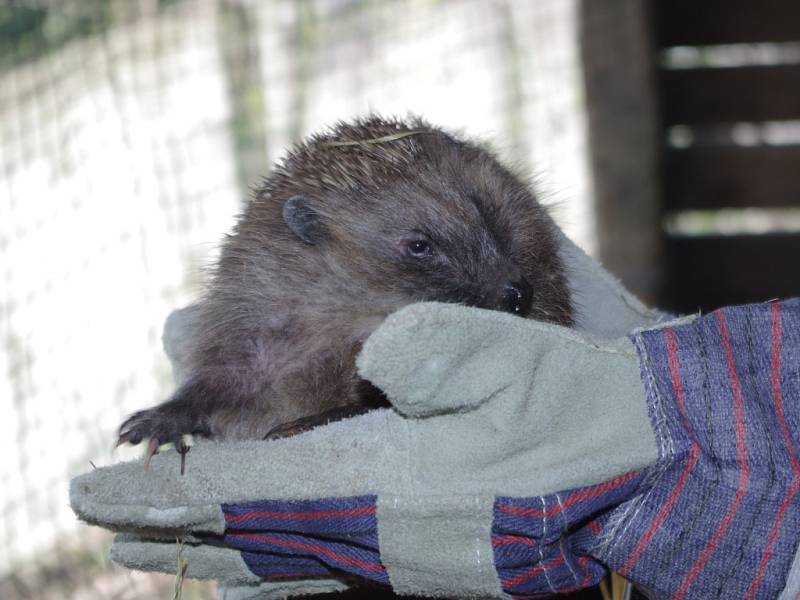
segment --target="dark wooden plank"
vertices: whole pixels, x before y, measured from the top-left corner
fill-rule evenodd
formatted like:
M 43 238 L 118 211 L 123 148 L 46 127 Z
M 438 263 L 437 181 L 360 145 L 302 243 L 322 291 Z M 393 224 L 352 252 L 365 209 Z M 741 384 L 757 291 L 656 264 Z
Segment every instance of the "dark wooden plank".
M 747 121 L 787 120 L 800 118 L 800 65 L 781 65 L 734 68 L 674 70 L 660 70 L 660 79 L 662 94 L 662 115 L 665 124 L 706 124 Z
M 740 43 L 795 41 L 800 39 L 800 2 L 795 0 L 677 0 L 657 0 L 653 3 L 658 45 L 662 47 Z
M 660 224 L 660 182 L 657 176 L 661 151 L 661 135 L 658 118 L 655 78 L 653 72 L 651 31 L 645 26 L 647 3 L 636 0 L 580 2 L 580 41 L 589 134 L 590 158 L 594 188 L 594 208 L 596 216 L 597 254 L 603 264 L 640 298 L 652 302 L 661 286 L 662 266 Z
M 667 150 L 664 155 L 664 204 L 668 210 L 695 208 L 699 209 L 755 207 L 800 207 L 800 146 L 708 146 Z
M 724 305 L 763 301 L 777 297 L 782 298 L 800 295 L 800 266 L 797 261 L 800 256 L 800 233 L 775 235 L 686 238 L 672 238 L 667 241 L 668 255 L 668 282 L 666 290 L 667 308 L 684 313 L 700 309 L 707 311 Z

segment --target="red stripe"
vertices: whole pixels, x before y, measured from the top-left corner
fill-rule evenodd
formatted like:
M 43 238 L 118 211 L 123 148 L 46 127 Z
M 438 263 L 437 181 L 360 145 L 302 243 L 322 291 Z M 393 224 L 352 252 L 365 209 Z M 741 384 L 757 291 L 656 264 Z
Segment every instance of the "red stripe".
M 740 473 L 739 481 L 735 495 L 718 527 L 701 554 L 685 577 L 673 598 L 679 600 L 685 597 L 690 587 L 714 552 L 732 523 L 747 490 L 749 479 L 749 468 L 746 444 L 746 435 L 744 403 L 725 317 L 723 310 L 718 310 L 716 313 L 727 361 L 730 381 L 733 394 L 734 424 L 735 424 L 737 463 Z
M 384 568 L 381 564 L 371 563 L 354 558 L 342 555 L 326 547 L 290 540 L 286 540 L 269 535 L 263 534 L 237 533 L 229 533 L 230 537 L 236 537 L 250 539 L 257 541 L 290 548 L 310 551 L 322 555 L 327 556 L 341 563 L 357 566 L 366 570 L 376 572 L 383 572 Z
M 675 394 L 677 404 L 686 429 L 692 437 L 693 441 L 688 460 L 674 488 L 650 525 L 644 533 L 624 564 L 619 570 L 619 574 L 626 575 L 634 568 L 646 547 L 650 542 L 672 510 L 688 480 L 689 475 L 698 460 L 700 453 L 700 449 L 689 425 L 688 416 L 686 412 L 677 349 L 676 337 L 672 328 L 668 327 L 663 330 L 668 356 L 668 364 L 670 371 L 672 384 Z
M 314 578 L 318 578 L 322 575 L 318 572 L 314 573 L 308 573 L 299 572 L 295 573 L 282 573 L 270 574 L 262 576 L 264 578 L 268 580 L 281 579 L 297 579 Z
M 496 508 L 503 512 L 517 516 L 534 517 L 550 517 L 559 513 L 577 503 L 583 501 L 602 495 L 615 489 L 630 481 L 639 475 L 639 471 L 632 471 L 613 479 L 598 485 L 581 489 L 571 493 L 560 505 L 556 504 L 545 511 L 529 507 L 519 507 L 506 505 L 497 503 Z
M 773 552 L 773 546 L 778 536 L 783 519 L 797 492 L 800 487 L 800 480 L 794 479 L 784 499 L 781 504 L 777 515 L 769 534 L 767 545 L 758 566 L 753 580 L 745 596 L 745 600 L 754 598 L 765 576 L 767 568 Z
M 781 361 L 781 305 L 777 303 L 772 305 L 772 341 L 771 380 L 773 396 L 780 428 L 789 454 L 793 472 L 796 475 L 800 474 L 800 466 L 786 420 L 783 405 L 783 398 L 780 379 Z
M 577 560 L 579 565 L 583 570 L 585 574 L 584 580 L 582 581 L 581 586 L 583 588 L 587 587 L 591 581 L 592 575 L 591 569 L 588 568 L 589 562 L 589 557 L 582 557 Z
M 375 514 L 377 507 L 373 506 L 360 507 L 348 509 L 308 512 L 287 512 L 260 510 L 256 510 L 236 515 L 226 514 L 226 523 L 237 523 L 262 518 L 267 518 L 293 520 L 310 520 L 362 516 Z
M 671 378 L 678 406 L 682 419 L 684 427 L 696 446 L 697 442 L 689 420 L 685 404 L 684 392 L 680 372 L 679 358 L 677 348 L 677 340 L 672 326 L 664 329 L 668 354 L 668 365 L 670 370 Z
M 557 567 L 563 562 L 563 556 L 558 556 L 543 564 L 538 564 L 523 572 L 511 578 L 500 580 L 504 589 L 510 587 L 517 585 L 534 577 L 550 569 Z
M 699 446 L 693 445 L 690 452 L 689 459 L 677 482 L 675 487 L 666 501 L 652 522 L 650 526 L 644 533 L 624 564 L 618 571 L 623 576 L 627 575 L 635 566 L 644 550 L 658 531 L 677 501 L 688 479 L 690 473 L 694 467 L 699 457 Z
M 585 576 L 581 583 L 575 586 L 561 590 L 559 590 L 559 594 L 569 593 L 580 589 L 584 589 L 592 583 L 592 571 L 588 567 L 590 559 L 589 557 L 580 557 L 577 561 L 578 565 L 585 574 Z
M 528 546 L 535 546 L 539 545 L 530 538 L 530 537 L 518 535 L 512 535 L 509 534 L 505 535 L 492 535 L 492 546 L 502 546 L 516 544 L 520 544 Z
M 754 598 L 765 576 L 785 514 L 792 502 L 795 495 L 800 487 L 800 466 L 789 431 L 783 408 L 783 398 L 780 380 L 781 358 L 781 306 L 778 302 L 772 305 L 772 334 L 771 375 L 772 391 L 776 414 L 790 460 L 793 474 L 793 479 L 788 491 L 782 502 L 768 537 L 768 541 L 752 582 L 746 593 L 745 599 Z
M 564 507 L 569 507 L 577 503 L 597 496 L 613 490 L 630 481 L 639 475 L 639 471 L 632 471 L 613 479 L 612 479 L 596 486 L 575 491 L 569 494 L 563 503 Z

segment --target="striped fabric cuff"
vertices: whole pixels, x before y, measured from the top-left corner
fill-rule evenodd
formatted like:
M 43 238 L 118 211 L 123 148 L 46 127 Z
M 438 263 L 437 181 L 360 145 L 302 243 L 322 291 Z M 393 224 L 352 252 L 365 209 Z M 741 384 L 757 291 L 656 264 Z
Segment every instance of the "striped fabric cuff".
M 239 551 L 252 573 L 266 580 L 319 578 L 353 576 L 388 585 L 390 580 L 379 556 L 376 513 L 376 495 L 318 500 L 286 501 L 269 500 L 239 504 L 226 504 L 222 506 L 226 524 L 226 533 L 216 542 Z M 639 472 L 632 472 L 599 485 L 531 498 L 496 497 L 494 505 L 491 541 L 496 569 L 503 591 L 516 598 L 535 598 L 582 588 L 598 583 L 606 569 L 588 554 L 604 528 L 600 516 L 634 494 L 646 475 Z
M 651 418 L 659 446 L 660 459 L 645 483 L 648 491 L 612 512 L 613 526 L 593 554 L 658 597 L 710 599 L 729 598 L 777 598 L 783 588 L 800 536 L 800 452 L 800 413 L 797 408 L 800 397 L 800 299 L 783 302 L 724 308 L 685 324 L 640 333 L 633 338 L 639 353 Z
M 356 497 L 290 501 L 265 500 L 238 504 L 225 504 L 222 507 L 227 529 L 220 542 L 228 547 L 240 550 L 246 564 L 254 574 L 268 580 L 273 579 L 355 576 L 388 585 L 389 579 L 379 555 L 375 495 Z

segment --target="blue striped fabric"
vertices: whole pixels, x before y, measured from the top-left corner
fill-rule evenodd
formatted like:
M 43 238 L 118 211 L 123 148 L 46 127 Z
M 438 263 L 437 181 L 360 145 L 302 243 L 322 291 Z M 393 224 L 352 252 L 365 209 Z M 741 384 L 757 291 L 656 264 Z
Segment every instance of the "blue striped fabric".
M 800 298 L 783 302 L 724 308 L 687 324 L 642 333 L 632 338 L 639 352 L 652 421 L 659 446 L 660 459 L 646 483 L 648 490 L 607 517 L 614 523 L 593 554 L 629 578 L 641 583 L 657 597 L 718 599 L 725 598 L 776 598 L 782 589 L 800 538 L 800 452 Z
M 388 585 L 389 579 L 379 557 L 375 495 L 357 497 L 294 501 L 267 500 L 235 504 L 222 505 L 226 523 L 226 531 L 221 541 L 224 545 L 241 551 L 243 559 L 254 574 L 267 579 L 323 577 L 353 575 Z

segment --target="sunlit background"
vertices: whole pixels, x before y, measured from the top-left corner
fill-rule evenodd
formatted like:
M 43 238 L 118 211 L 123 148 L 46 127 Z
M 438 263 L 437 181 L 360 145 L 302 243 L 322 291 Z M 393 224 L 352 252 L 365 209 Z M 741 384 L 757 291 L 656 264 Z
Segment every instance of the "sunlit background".
M 119 572 L 103 573 L 107 539 L 77 522 L 67 503 L 68 477 L 119 458 L 110 452 L 122 416 L 164 398 L 170 391 L 171 374 L 160 343 L 161 326 L 168 312 L 189 302 L 198 293 L 203 271 L 253 186 L 292 142 L 335 121 L 375 111 L 391 115 L 420 114 L 433 122 L 492 143 L 504 159 L 540 180 L 547 199 L 560 202 L 556 217 L 591 248 L 582 89 L 575 37 L 575 4 L 561 0 L 529 2 L 260 2 L 176 1 L 38 3 L 3 9 L 0 84 L 0 290 L 3 344 L 0 348 L 0 457 L 0 597 L 148 597 L 150 582 Z
M 243 0 L 36 0 L 5 3 L 0 9 L 0 421 L 0 598 L 171 598 L 171 577 L 135 575 L 107 564 L 108 535 L 77 523 L 66 501 L 69 477 L 132 454 L 111 451 L 116 428 L 126 414 L 161 400 L 170 392 L 171 374 L 159 340 L 165 316 L 197 296 L 207 266 L 251 189 L 293 142 L 335 121 L 375 111 L 388 115 L 418 114 L 439 125 L 489 143 L 503 161 L 529 177 L 558 222 L 581 247 L 600 257 L 646 300 L 686 311 L 709 306 L 695 291 L 671 294 L 699 253 L 686 249 L 685 240 L 707 240 L 725 236 L 777 236 L 795 250 L 800 229 L 800 186 L 772 185 L 771 200 L 725 202 L 726 187 L 711 188 L 716 202 L 675 202 L 696 192 L 686 158 L 719 146 L 756 170 L 763 163 L 736 154 L 741 148 L 783 147 L 798 155 L 800 111 L 771 118 L 721 117 L 718 122 L 673 115 L 673 76 L 739 68 L 799 67 L 800 47 L 790 36 L 671 42 L 653 32 L 651 3 L 638 0 L 518 0 L 278 0 L 267 2 Z M 786 288 L 754 287 L 720 301 L 754 300 L 786 293 Z M 187 585 L 183 597 L 207 597 L 208 585 Z M 787 257 L 772 249 L 773 265 L 785 268 Z M 775 171 L 783 156 L 765 161 Z M 659 8 L 658 24 L 670 21 Z M 680 167 L 683 179 L 667 177 Z M 672 2 L 681 11 L 692 3 Z

